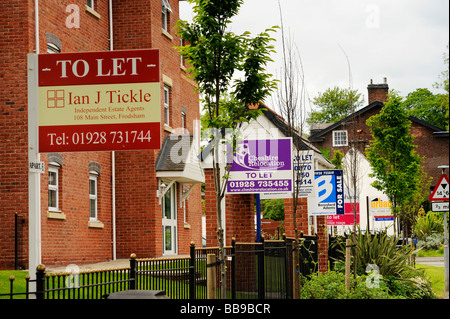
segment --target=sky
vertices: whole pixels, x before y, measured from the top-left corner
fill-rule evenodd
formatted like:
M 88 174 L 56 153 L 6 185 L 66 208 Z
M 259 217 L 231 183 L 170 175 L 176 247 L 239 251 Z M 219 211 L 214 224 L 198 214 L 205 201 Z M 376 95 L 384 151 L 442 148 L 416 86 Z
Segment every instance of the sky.
M 433 88 L 445 66 L 443 60 L 444 52 L 448 54 L 449 30 L 449 0 L 443 0 L 245 0 L 239 13 L 233 20 L 230 30 L 239 34 L 249 30 L 253 36 L 275 25 L 281 26 L 279 3 L 280 1 L 285 34 L 289 33 L 299 51 L 304 71 L 306 90 L 310 99 L 329 88 L 335 87 L 346 88 L 350 86 L 360 92 L 364 99 L 364 107 L 367 103 L 367 86 L 372 78 L 374 84 L 383 83 L 385 76 L 390 89 L 395 89 L 403 96 L 419 88 L 427 88 L 436 94 L 444 91 Z M 271 55 L 274 62 L 268 66 L 268 72 L 275 75 L 280 72 L 281 62 L 281 30 L 272 36 L 276 39 L 275 46 L 276 54 Z M 192 11 L 187 1 L 180 1 L 180 14 L 182 19 L 190 21 L 192 17 Z

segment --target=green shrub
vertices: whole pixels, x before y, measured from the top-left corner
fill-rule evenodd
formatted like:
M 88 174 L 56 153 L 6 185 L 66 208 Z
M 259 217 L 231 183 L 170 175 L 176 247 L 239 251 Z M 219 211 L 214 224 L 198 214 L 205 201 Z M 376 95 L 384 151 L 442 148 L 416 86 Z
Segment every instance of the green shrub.
M 418 240 L 418 248 L 421 248 L 425 250 L 436 250 L 440 248 L 443 245 L 444 241 L 444 234 L 442 233 L 433 233 L 429 235 L 428 235 L 421 240 Z
M 435 233 L 443 233 L 443 217 L 441 213 L 433 212 L 429 211 L 427 214 L 420 216 L 416 219 L 415 228 L 415 233 L 418 239 L 421 240 Z
M 386 284 L 388 288 L 391 295 L 411 299 L 434 299 L 436 298 L 435 294 L 432 289 L 431 282 L 422 274 L 419 276 L 415 277 L 408 280 L 403 280 L 392 276 L 384 277 L 383 280 Z
M 324 274 L 321 273 L 313 275 L 303 282 L 301 289 L 301 297 L 305 299 L 387 299 L 394 298 L 388 294 L 388 288 L 384 282 L 380 279 L 378 287 L 371 287 L 368 283 L 368 276 L 364 275 L 362 276 L 358 276 L 356 286 L 348 291 L 345 288 L 345 277 L 342 273 L 334 271 L 330 271 Z

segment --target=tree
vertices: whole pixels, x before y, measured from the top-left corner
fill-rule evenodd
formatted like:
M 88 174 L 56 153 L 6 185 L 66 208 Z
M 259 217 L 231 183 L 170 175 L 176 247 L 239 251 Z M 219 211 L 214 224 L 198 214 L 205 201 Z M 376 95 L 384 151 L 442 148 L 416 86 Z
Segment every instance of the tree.
M 447 43 L 447 52 L 444 53 L 443 56 L 444 63 L 446 66 L 445 70 L 441 72 L 441 76 L 440 77 L 442 82 L 437 82 L 433 85 L 435 88 L 439 88 L 443 89 L 446 93 L 443 95 L 443 99 L 441 102 L 441 107 L 444 113 L 445 113 L 445 117 L 446 121 L 445 126 L 442 127 L 449 131 L 449 57 L 448 50 L 449 46 Z
M 404 107 L 408 110 L 408 114 L 414 116 L 423 120 L 431 124 L 440 128 L 448 128 L 448 115 L 446 116 L 446 110 L 442 107 L 446 102 L 448 106 L 448 95 L 442 94 L 434 94 L 426 88 L 420 88 L 412 92 L 407 95 L 403 103 Z
M 217 225 L 221 286 L 221 295 L 224 299 L 226 295 L 226 274 L 221 203 L 225 195 L 226 183 L 228 178 L 229 164 L 225 168 L 225 172 L 221 174 L 220 154 L 219 149 L 221 141 L 224 137 L 223 128 L 232 128 L 234 133 L 242 123 L 260 115 L 260 111 L 249 109 L 249 105 L 257 104 L 265 99 L 274 87 L 274 83 L 270 75 L 265 72 L 265 67 L 270 60 L 270 53 L 274 51 L 269 34 L 274 29 L 268 29 L 252 39 L 248 31 L 239 36 L 227 30 L 233 16 L 237 15 L 244 0 L 188 0 L 193 6 L 194 15 L 192 24 L 182 20 L 177 23 L 178 33 L 187 45 L 178 48 L 180 53 L 187 61 L 191 77 L 198 83 L 198 90 L 202 99 L 202 105 L 207 115 L 203 122 L 211 129 L 211 154 L 212 158 L 217 215 Z M 236 71 L 241 71 L 244 76 L 235 80 L 231 88 L 232 81 Z M 231 142 L 233 155 L 236 147 L 236 140 Z M 228 98 L 224 98 L 228 93 Z
M 422 160 L 415 152 L 415 145 L 413 145 L 413 138 L 410 134 L 410 123 L 407 112 L 402 105 L 402 98 L 395 92 L 388 94 L 388 101 L 381 110 L 380 113 L 369 118 L 366 122 L 371 131 L 373 138 L 367 151 L 367 156 L 373 171 L 371 176 L 377 178 L 371 185 L 386 194 L 392 202 L 392 209 L 394 217 L 394 231 L 397 235 L 395 228 L 395 221 L 401 210 L 413 196 L 417 189 L 418 185 L 416 176 L 419 174 L 420 165 Z
M 342 89 L 338 87 L 329 88 L 324 92 L 319 94 L 317 97 L 313 98 L 313 104 L 317 106 L 319 110 L 310 112 L 309 116 L 306 120 L 308 124 L 333 123 L 338 121 L 351 114 L 363 105 L 363 101 L 361 95 L 357 90 L 353 90 L 350 88 L 346 89 Z

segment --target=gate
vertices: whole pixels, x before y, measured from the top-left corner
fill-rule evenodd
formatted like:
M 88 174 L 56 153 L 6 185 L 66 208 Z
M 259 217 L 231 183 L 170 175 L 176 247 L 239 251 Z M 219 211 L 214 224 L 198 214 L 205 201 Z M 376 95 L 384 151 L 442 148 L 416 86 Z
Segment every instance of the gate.
M 232 246 L 231 253 L 228 257 L 232 260 L 230 277 L 231 285 L 231 295 L 232 299 L 285 299 L 292 298 L 292 240 L 269 240 L 265 241 L 262 237 L 261 243 L 237 243 L 232 240 Z

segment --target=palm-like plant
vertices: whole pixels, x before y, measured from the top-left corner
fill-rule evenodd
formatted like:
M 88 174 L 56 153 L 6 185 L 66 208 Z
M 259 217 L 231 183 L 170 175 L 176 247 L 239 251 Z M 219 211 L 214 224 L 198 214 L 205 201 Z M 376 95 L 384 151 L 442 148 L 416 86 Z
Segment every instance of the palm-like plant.
M 393 276 L 400 279 L 407 279 L 417 276 L 417 270 L 408 264 L 408 260 L 412 254 L 417 253 L 409 245 L 397 247 L 397 240 L 394 236 L 388 237 L 386 233 L 373 235 L 371 234 L 363 234 L 358 231 L 357 242 L 357 265 L 359 265 L 365 269 L 369 264 L 375 265 L 378 267 L 380 275 L 385 276 Z

